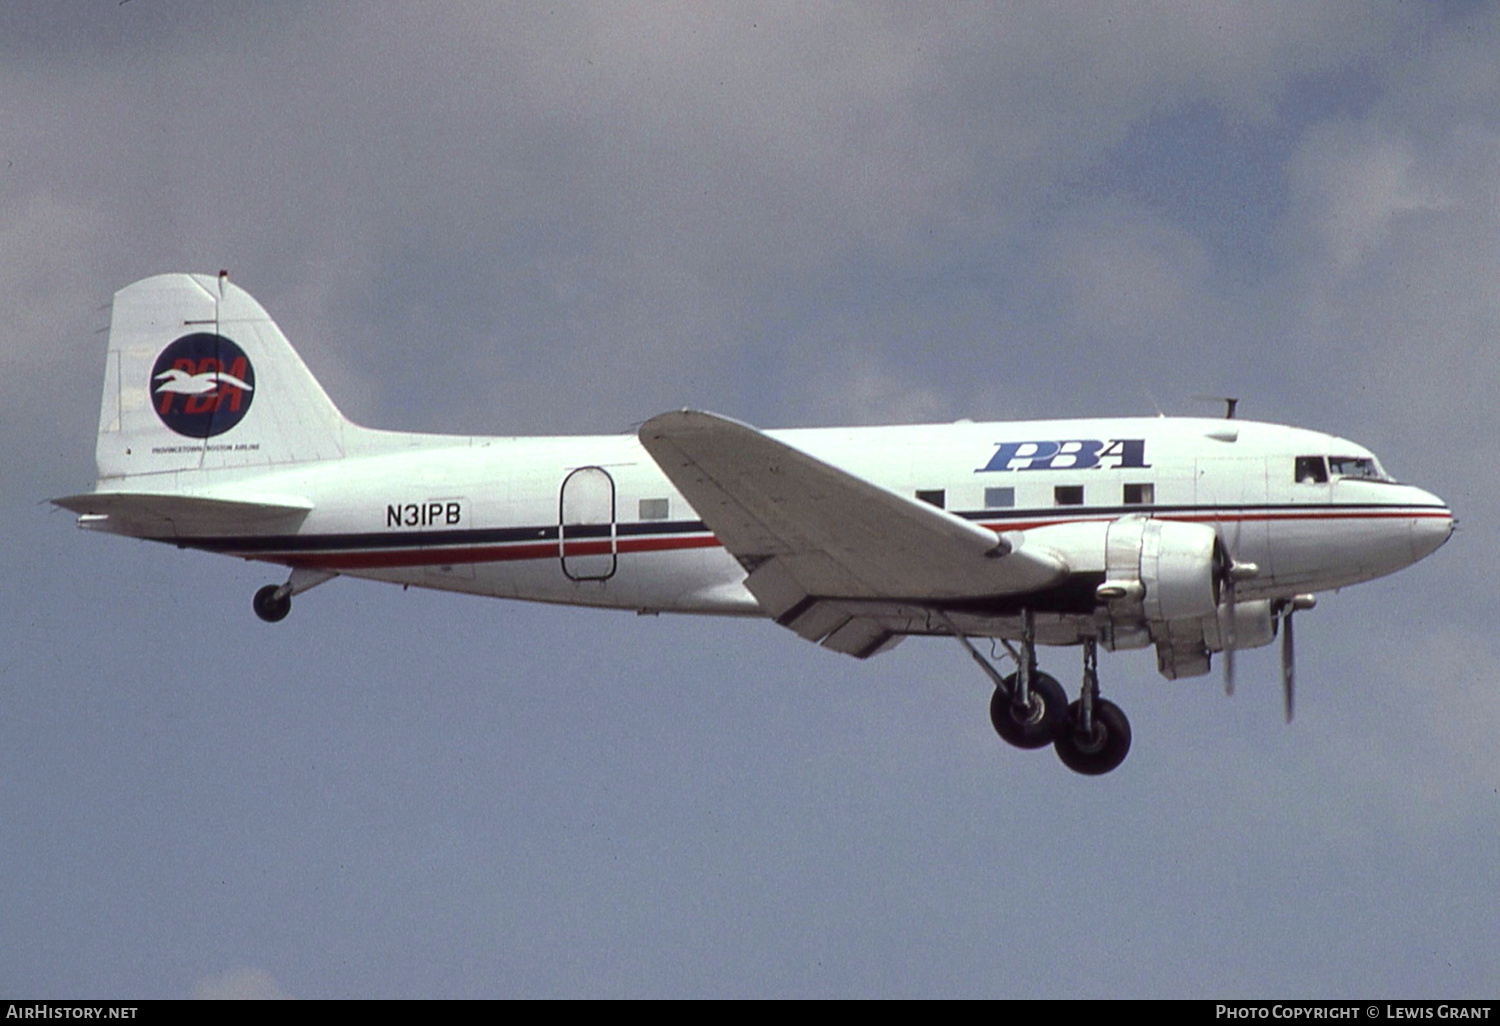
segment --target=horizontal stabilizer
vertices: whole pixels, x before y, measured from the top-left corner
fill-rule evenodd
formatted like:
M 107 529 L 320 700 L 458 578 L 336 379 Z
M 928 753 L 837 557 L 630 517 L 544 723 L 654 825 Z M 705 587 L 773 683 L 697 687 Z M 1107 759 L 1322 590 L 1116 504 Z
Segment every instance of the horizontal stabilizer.
M 271 530 L 293 532 L 313 507 L 311 503 L 300 499 L 280 497 L 245 500 L 166 494 L 115 492 L 98 492 L 53 499 L 53 504 L 80 514 L 80 527 L 158 539 L 266 533 Z

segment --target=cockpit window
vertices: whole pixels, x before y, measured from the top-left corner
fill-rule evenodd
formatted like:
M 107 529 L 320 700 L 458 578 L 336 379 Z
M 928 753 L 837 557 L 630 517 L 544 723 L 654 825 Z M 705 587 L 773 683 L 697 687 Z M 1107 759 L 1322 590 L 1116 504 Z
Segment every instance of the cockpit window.
M 1362 478 L 1376 480 L 1384 480 L 1385 476 L 1373 459 L 1358 457 L 1329 457 L 1330 472 L 1336 477 L 1345 477 Z
M 1295 482 L 1300 483 L 1326 483 L 1329 478 L 1324 456 L 1302 456 L 1295 459 Z

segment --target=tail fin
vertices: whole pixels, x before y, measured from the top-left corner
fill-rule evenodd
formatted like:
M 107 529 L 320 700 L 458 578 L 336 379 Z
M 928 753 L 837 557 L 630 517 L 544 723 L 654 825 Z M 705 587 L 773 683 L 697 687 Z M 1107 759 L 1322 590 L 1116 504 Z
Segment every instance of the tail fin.
M 96 455 L 100 482 L 183 471 L 251 468 L 336 458 L 344 454 L 346 431 L 353 430 L 263 308 L 222 272 L 218 275 L 166 274 L 144 279 L 117 292 L 114 299 Z

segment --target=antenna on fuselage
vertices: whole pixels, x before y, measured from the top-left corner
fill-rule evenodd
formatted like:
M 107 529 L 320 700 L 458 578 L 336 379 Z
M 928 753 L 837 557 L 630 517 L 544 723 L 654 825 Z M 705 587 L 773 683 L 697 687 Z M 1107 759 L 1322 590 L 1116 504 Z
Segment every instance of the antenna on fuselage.
M 1221 402 L 1225 404 L 1225 419 L 1235 419 L 1238 405 L 1240 399 L 1236 397 L 1204 395 L 1196 395 L 1191 398 L 1200 401 L 1210 401 Z

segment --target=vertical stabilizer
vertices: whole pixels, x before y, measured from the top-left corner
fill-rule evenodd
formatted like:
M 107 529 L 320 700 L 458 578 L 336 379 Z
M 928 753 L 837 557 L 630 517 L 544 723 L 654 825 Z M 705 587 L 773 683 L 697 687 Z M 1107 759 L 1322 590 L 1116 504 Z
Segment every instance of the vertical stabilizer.
M 262 306 L 221 275 L 164 274 L 139 281 L 115 293 L 96 455 L 100 484 L 125 478 L 187 471 L 254 468 L 342 457 L 347 423 Z

